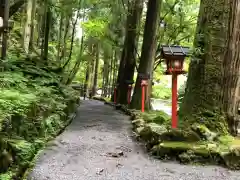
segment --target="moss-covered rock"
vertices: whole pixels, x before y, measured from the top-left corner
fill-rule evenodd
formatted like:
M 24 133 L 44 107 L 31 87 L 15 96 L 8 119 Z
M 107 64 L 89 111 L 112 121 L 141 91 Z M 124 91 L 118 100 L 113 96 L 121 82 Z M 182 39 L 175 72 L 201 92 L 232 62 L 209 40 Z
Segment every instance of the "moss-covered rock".
M 167 128 L 158 124 L 154 123 L 147 123 L 149 124 L 145 124 L 145 126 L 137 128 L 136 131 L 139 135 L 141 139 L 145 141 L 147 143 L 147 147 L 149 150 L 153 146 L 157 144 L 161 141 L 161 137 L 163 133 L 167 132 Z
M 178 156 L 181 163 L 188 163 L 195 162 L 197 158 L 198 159 L 202 157 L 196 155 L 194 152 L 195 151 L 189 150 L 187 150 L 187 151 L 180 154 L 178 155 L 180 156 Z
M 161 138 L 163 139 L 161 140 L 168 141 L 178 141 L 182 142 L 180 141 L 187 142 L 196 142 L 201 140 L 201 139 L 198 134 L 193 131 L 189 129 L 184 130 L 180 129 L 168 129 L 170 130 L 162 134 Z
M 227 167 L 231 169 L 235 169 L 239 170 L 240 168 L 240 145 L 239 140 L 235 140 L 228 144 L 221 144 L 218 142 L 210 142 L 206 141 L 192 142 L 193 143 L 187 142 L 172 142 L 166 141 L 162 142 L 157 145 L 156 145 L 151 149 L 151 153 L 159 158 L 166 158 L 166 156 L 169 158 L 173 158 L 178 160 L 183 163 L 204 163 L 223 164 L 227 166 Z
M 133 129 L 135 129 L 139 127 L 143 127 L 145 125 L 145 121 L 142 119 L 136 119 L 132 121 Z
M 240 169 L 240 140 L 228 135 L 228 129 L 224 117 L 215 112 L 209 111 L 205 111 L 191 117 L 195 119 L 183 119 L 179 116 L 180 122 L 178 129 L 172 129 L 170 126 L 170 116 L 161 111 L 150 111 L 143 113 L 137 110 L 130 110 L 127 106 L 119 105 L 114 105 L 117 110 L 121 110 L 131 117 L 132 122 L 137 138 L 140 137 L 147 145 L 147 149 L 151 150 L 151 153 L 159 158 L 170 159 L 174 158 L 182 163 L 205 163 L 224 164 L 228 167 L 234 169 Z
M 184 119 L 182 123 L 184 127 L 185 126 L 189 126 L 188 125 L 197 123 L 203 125 L 209 129 L 210 131 L 215 132 L 219 134 L 223 134 L 225 135 L 229 133 L 229 130 L 226 118 L 225 116 L 221 114 L 217 111 L 215 112 L 207 110 L 203 110 L 205 111 L 200 112 L 197 114 L 191 115 L 191 117 L 181 117 L 181 119 Z M 183 116 L 182 113 L 181 116 Z
M 133 110 L 132 114 L 131 115 L 131 120 L 143 118 L 141 112 L 139 111 Z
M 226 166 L 227 166 L 230 168 L 239 170 L 240 168 L 240 140 L 239 138 L 235 138 L 229 135 L 224 135 L 226 136 L 219 136 L 217 139 L 218 143 L 221 144 L 221 148 L 219 151 L 219 153 L 223 160 Z
M 238 149 L 233 149 L 228 152 L 229 153 L 224 152 L 226 153 L 221 153 L 221 157 L 222 157 L 226 166 L 232 169 L 239 170 L 240 170 L 240 148 L 236 148 Z
M 164 112 L 162 111 L 149 111 L 141 114 L 143 118 L 146 122 L 151 122 L 159 124 L 168 124 L 170 121 L 170 116 Z
M 192 130 L 198 134 L 200 138 L 208 141 L 213 141 L 218 135 L 217 133 L 210 131 L 204 124 L 200 124 L 196 123 L 191 126 Z
M 218 155 L 218 151 L 217 144 L 204 142 L 191 143 L 187 142 L 169 142 L 165 141 L 153 147 L 151 151 L 154 155 L 161 157 L 163 156 L 161 155 L 167 155 L 171 157 L 179 158 L 179 156 L 185 158 L 187 154 L 185 153 L 188 152 L 192 152 L 190 153 L 195 155 L 190 158 L 202 156 L 200 157 L 204 158 L 208 158 L 212 156 L 217 157 Z

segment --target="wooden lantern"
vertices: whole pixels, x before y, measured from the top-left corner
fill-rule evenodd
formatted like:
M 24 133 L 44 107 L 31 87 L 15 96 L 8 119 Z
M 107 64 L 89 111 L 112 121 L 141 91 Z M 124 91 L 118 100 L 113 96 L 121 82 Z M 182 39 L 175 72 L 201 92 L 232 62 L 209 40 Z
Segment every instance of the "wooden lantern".
M 186 73 L 183 69 L 184 60 L 188 55 L 189 49 L 188 47 L 174 46 L 163 45 L 161 48 L 161 57 L 166 60 L 165 61 L 167 66 L 167 70 L 166 70 L 165 74 L 174 74 L 172 73 L 178 74 L 182 74 Z
M 132 86 L 134 83 L 134 81 L 132 80 L 126 80 L 125 82 L 128 86 Z
M 183 65 L 185 57 L 188 55 L 189 49 L 188 47 L 174 46 L 173 46 L 166 45 L 161 47 L 161 57 L 166 60 L 167 69 L 165 74 L 170 75 L 172 75 L 172 128 L 177 128 L 177 121 L 178 123 L 177 116 L 177 76 L 180 74 L 186 73 L 187 72 L 183 71 Z

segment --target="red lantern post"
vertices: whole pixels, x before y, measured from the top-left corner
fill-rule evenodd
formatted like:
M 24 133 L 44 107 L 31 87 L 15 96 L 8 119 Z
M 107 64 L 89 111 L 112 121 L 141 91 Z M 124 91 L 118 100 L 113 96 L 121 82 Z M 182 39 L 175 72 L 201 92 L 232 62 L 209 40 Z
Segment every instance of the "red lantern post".
M 141 81 L 142 93 L 142 102 L 141 106 L 142 104 L 141 111 L 144 112 L 145 110 L 145 91 L 148 84 L 147 80 L 143 80 Z
M 162 46 L 161 51 L 161 55 L 166 61 L 167 66 L 167 70 L 165 74 L 170 75 L 172 75 L 172 128 L 177 128 L 178 119 L 177 118 L 177 105 L 178 107 L 177 98 L 178 98 L 177 93 L 177 77 L 179 74 L 183 74 L 187 72 L 183 71 L 183 66 L 184 58 L 186 57 L 189 50 L 189 48 L 188 47 L 174 46 Z

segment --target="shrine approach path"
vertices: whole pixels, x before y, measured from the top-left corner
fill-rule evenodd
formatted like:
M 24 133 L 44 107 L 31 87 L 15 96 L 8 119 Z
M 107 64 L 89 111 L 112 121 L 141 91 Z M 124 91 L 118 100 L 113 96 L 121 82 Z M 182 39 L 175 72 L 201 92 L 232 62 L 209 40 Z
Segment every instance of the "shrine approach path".
M 131 123 L 129 117 L 98 101 L 92 100 L 83 100 L 72 123 L 66 129 L 63 133 L 54 140 L 48 143 L 48 146 L 40 153 L 35 166 L 29 174 L 27 180 L 240 180 L 240 172 L 231 171 L 220 167 L 212 166 L 203 166 L 182 165 L 172 162 L 162 162 L 151 157 L 145 152 L 140 143 L 134 140 L 131 128 Z

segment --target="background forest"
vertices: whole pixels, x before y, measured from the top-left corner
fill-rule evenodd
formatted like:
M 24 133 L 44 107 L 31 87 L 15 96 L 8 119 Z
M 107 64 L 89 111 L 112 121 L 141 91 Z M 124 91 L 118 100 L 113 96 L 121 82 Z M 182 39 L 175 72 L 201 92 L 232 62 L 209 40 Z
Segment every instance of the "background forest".
M 31 162 L 37 151 L 50 139 L 56 136 L 70 121 L 71 114 L 76 110 L 76 105 L 79 101 L 79 97 L 85 90 L 88 95 L 97 96 L 102 95 L 108 102 L 112 97 L 113 91 L 117 84 L 117 103 L 127 105 L 128 81 L 135 81 L 130 109 L 140 109 L 141 103 L 140 73 L 150 74 L 149 86 L 146 97 L 146 108 L 148 112 L 142 115 L 146 121 L 161 125 L 168 126 L 170 117 L 161 111 L 152 111 L 151 98 L 168 100 L 171 96 L 171 87 L 169 87 L 169 78 L 164 74 L 166 67 L 160 56 L 161 45 L 178 45 L 190 47 L 192 51 L 191 57 L 186 59 L 184 67 L 188 71 L 186 83 L 186 77 L 180 77 L 179 94 L 180 103 L 179 122 L 180 130 L 175 132 L 174 137 L 181 136 L 184 140 L 188 139 L 185 133 L 200 133 L 202 137 L 196 137 L 199 141 L 205 138 L 204 145 L 212 144 L 212 140 L 222 142 L 219 152 L 230 144 L 240 142 L 231 135 L 236 136 L 238 127 L 238 104 L 239 41 L 239 3 L 234 0 L 200 0 L 85 0 L 0 0 L 0 16 L 4 22 L 0 21 L 1 47 L 0 110 L 0 167 L 1 179 L 10 179 L 14 176 L 19 177 L 31 166 Z M 77 92 L 71 86 L 80 87 Z M 176 144 L 181 148 L 186 144 Z

